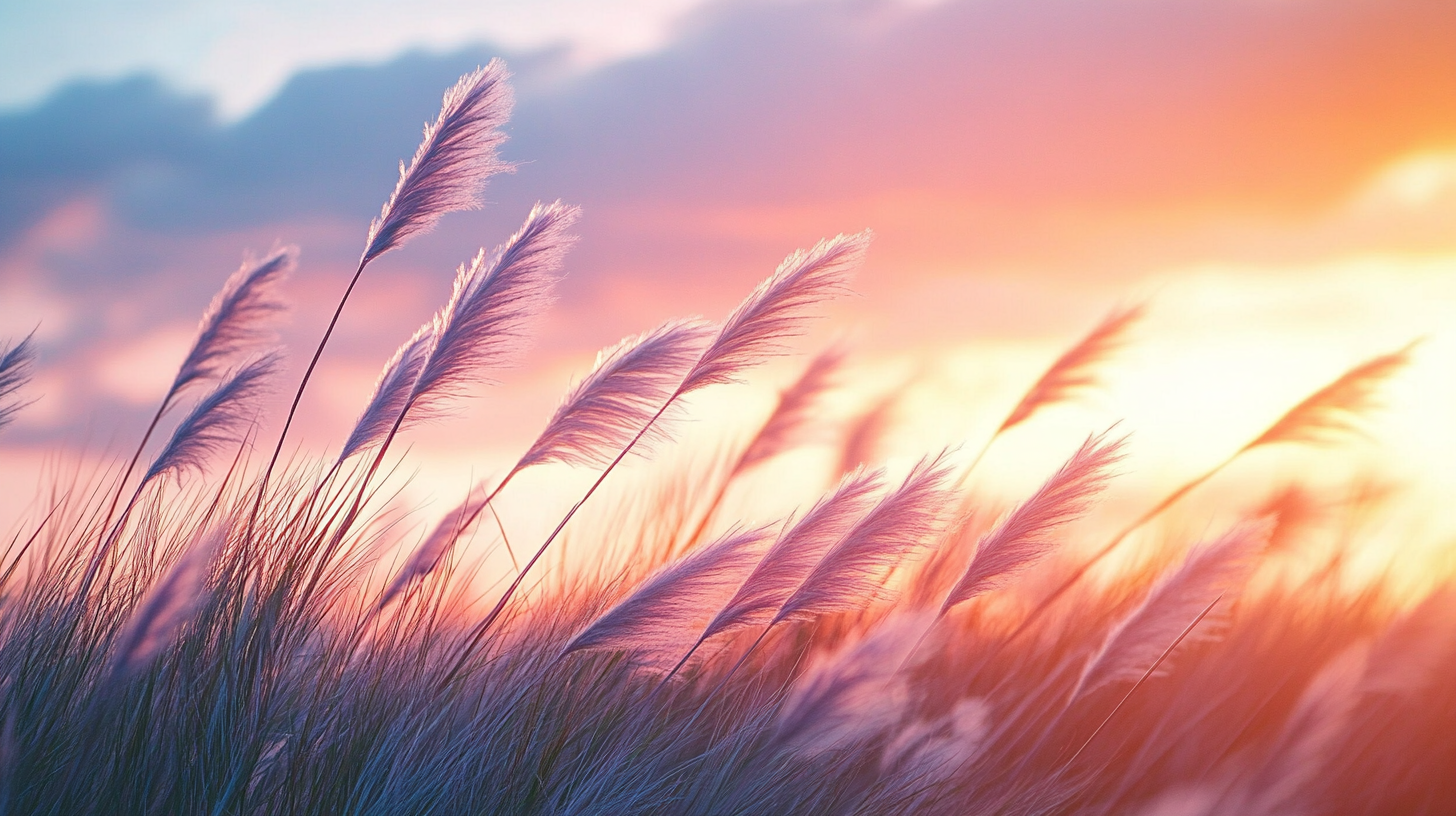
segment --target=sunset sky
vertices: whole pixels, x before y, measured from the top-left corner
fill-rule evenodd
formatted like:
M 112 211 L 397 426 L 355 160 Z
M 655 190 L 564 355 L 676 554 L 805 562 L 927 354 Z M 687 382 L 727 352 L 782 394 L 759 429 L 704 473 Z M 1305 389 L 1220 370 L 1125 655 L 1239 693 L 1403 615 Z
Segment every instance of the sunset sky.
M 585 209 L 559 302 L 526 365 L 452 419 L 413 438 L 419 455 L 442 462 L 442 485 L 495 467 L 534 429 L 597 348 L 677 314 L 722 315 L 788 252 L 835 233 L 872 228 L 878 236 L 853 300 L 836 305 L 805 350 L 846 331 L 864 361 L 855 390 L 861 403 L 917 374 L 905 401 L 907 451 L 978 437 L 1056 354 L 1118 303 L 1148 301 L 1150 317 L 1098 400 L 1057 414 L 1018 443 L 1029 452 L 1044 432 L 1056 458 L 1072 439 L 1122 418 L 1135 435 L 1135 481 L 1195 472 L 1356 361 L 1427 338 L 1372 431 L 1402 479 L 1456 487 L 1456 61 L 1456 5 L 1444 0 L 860 0 L 553 2 L 105 2 L 23 0 L 0 7 L 0 339 L 37 331 L 42 361 L 37 400 L 0 438 L 7 494 L 32 489 L 46 451 L 124 449 L 146 422 L 212 293 L 243 255 L 287 242 L 302 248 L 289 340 L 296 375 L 357 259 L 369 223 L 453 79 L 498 55 L 509 63 L 519 98 L 504 155 L 519 168 L 489 185 L 483 211 L 459 214 L 369 270 L 305 407 L 302 438 L 312 450 L 338 445 L 384 359 L 447 295 L 454 266 L 507 236 L 535 200 L 564 199 Z M 781 384 L 792 369 L 775 367 L 761 384 Z M 1016 443 L 1000 464 L 1014 471 Z

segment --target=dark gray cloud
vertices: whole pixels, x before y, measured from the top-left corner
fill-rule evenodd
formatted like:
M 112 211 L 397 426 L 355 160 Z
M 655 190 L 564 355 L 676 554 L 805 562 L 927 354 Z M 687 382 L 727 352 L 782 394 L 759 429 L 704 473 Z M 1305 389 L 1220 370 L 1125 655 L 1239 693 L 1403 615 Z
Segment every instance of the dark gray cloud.
M 180 97 L 150 77 L 134 77 L 111 83 L 80 83 L 61 89 L 37 108 L 0 117 L 0 229 L 0 244 L 42 216 L 49 208 L 82 191 L 125 186 L 151 168 L 194 168 L 209 150 L 217 135 L 207 99 Z
M 0 241 L 37 219 L 49 205 L 82 191 L 99 191 L 113 203 L 119 216 L 136 225 L 165 232 L 225 229 L 318 213 L 367 218 L 393 183 L 397 158 L 411 154 L 422 123 L 432 116 L 441 92 L 459 76 L 494 55 L 493 49 L 479 48 L 443 56 L 410 54 L 379 66 L 349 66 L 306 72 L 295 77 L 268 103 L 235 125 L 218 124 L 206 99 L 181 97 L 147 76 L 108 82 L 70 85 L 35 109 L 0 117 L 0 177 L 7 189 L 0 201 Z M 520 59 L 529 72 L 542 60 Z

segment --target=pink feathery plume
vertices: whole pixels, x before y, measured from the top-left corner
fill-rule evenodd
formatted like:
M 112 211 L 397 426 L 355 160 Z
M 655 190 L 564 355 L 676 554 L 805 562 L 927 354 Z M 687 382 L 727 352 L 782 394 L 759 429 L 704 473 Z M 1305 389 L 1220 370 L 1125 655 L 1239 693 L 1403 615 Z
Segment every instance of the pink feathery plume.
M 903 387 L 888 392 L 854 420 L 845 436 L 839 464 L 841 473 L 847 473 L 876 460 L 876 453 L 892 423 L 892 419 L 904 389 Z
M 832 493 L 822 498 L 800 519 L 781 534 L 735 594 L 704 629 L 699 643 L 721 632 L 743 626 L 768 623 L 831 548 L 845 537 L 857 521 L 867 514 L 874 496 L 882 486 L 883 470 L 872 471 L 857 471 L 846 476 Z
M 1417 341 L 1395 352 L 1375 357 L 1354 367 L 1328 385 L 1311 395 L 1288 411 L 1262 434 L 1244 446 L 1239 453 L 1261 446 L 1285 442 L 1319 444 L 1359 430 L 1358 421 L 1377 406 L 1379 390 L 1387 380 L 1407 365 Z
M 513 102 L 503 61 L 493 60 L 485 67 L 466 75 L 445 93 L 437 120 L 424 128 L 424 137 L 407 169 L 402 162 L 399 183 L 377 219 L 371 223 L 366 248 L 360 264 L 365 264 L 416 235 L 430 230 L 445 213 L 479 207 L 479 194 L 489 176 L 512 168 L 498 158 L 497 151 L 506 138 L 500 129 L 509 118 Z
M 562 654 L 589 649 L 619 649 L 631 652 L 648 662 L 660 662 L 682 650 L 685 636 L 709 609 L 715 608 L 757 563 L 770 533 L 766 527 L 743 531 L 732 531 L 657 571 L 628 596 L 594 621 L 564 647 Z
M 1053 535 L 1063 526 L 1084 514 L 1106 485 L 1112 466 L 1121 460 L 1123 440 L 1106 441 L 1104 433 L 1087 439 L 1073 456 L 1032 495 L 981 539 L 973 559 L 942 605 L 940 614 L 979 594 L 1003 586 L 1007 580 L 1049 555 L 1056 545 Z
M 1069 400 L 1098 384 L 1097 368 L 1125 344 L 1128 329 L 1143 316 L 1144 309 L 1140 304 L 1113 311 L 1087 335 L 1075 345 L 1061 355 L 1031 387 L 997 430 L 999 434 L 1025 421 L 1043 407 Z
M 848 749 L 878 735 L 901 719 L 907 702 L 903 679 L 897 679 L 898 670 L 933 621 L 933 616 L 923 612 L 893 615 L 861 639 L 815 664 L 795 685 L 779 712 L 774 741 L 779 747 L 811 756 L 839 749 Z
M 736 382 L 742 371 L 766 359 L 783 353 L 783 342 L 803 333 L 806 320 L 805 310 L 823 300 L 846 292 L 850 275 L 862 263 L 873 235 L 866 231 L 850 236 L 842 235 L 820 242 L 809 251 L 796 251 L 782 262 L 775 273 L 760 284 L 725 321 L 718 334 L 679 388 L 679 393 L 684 394 L 709 385 Z
M 1194 620 L 1216 601 L 1225 614 L 1254 571 L 1272 530 L 1272 521 L 1264 519 L 1238 525 L 1212 543 L 1200 547 L 1188 557 L 1184 564 L 1160 581 L 1151 591 L 1140 606 L 1110 632 L 1101 648 L 1088 663 L 1072 695 L 1072 699 L 1112 683 L 1139 680 L 1184 631 L 1189 620 Z M 1188 636 L 1187 641 L 1208 640 L 1212 635 L 1206 626 L 1201 635 Z
M 471 494 L 459 505 L 441 519 L 431 532 L 414 551 L 396 576 L 381 595 L 376 608 L 383 609 L 414 580 L 431 573 L 454 541 L 465 532 L 478 516 L 484 504 L 484 497 L 478 486 L 472 489 Z
M 838 542 L 828 551 L 778 611 L 770 625 L 786 619 L 801 619 L 830 612 L 853 611 L 885 592 L 879 583 L 885 574 L 907 556 L 930 543 L 939 530 L 947 509 L 957 505 L 949 483 L 951 468 L 943 452 L 937 456 L 924 458 L 913 468 L 899 488 L 882 499 Z
M 579 501 L 563 517 L 510 584 L 490 612 L 473 629 L 452 668 L 445 676 L 451 683 L 504 610 L 528 572 L 584 504 L 665 413 L 683 396 L 710 384 L 734 382 L 743 370 L 783 351 L 783 342 L 802 333 L 808 307 L 845 290 L 849 273 L 863 258 L 871 236 L 867 232 L 852 236 L 841 236 L 821 242 L 808 252 L 795 252 L 731 314 L 680 384 L 615 455 Z
M 399 348 L 386 364 L 377 381 L 371 399 L 357 421 L 338 458 L 342 462 L 361 450 L 379 443 L 385 438 L 405 408 L 424 364 L 433 337 L 434 325 L 428 322 Z
M 35 349 L 32 336 L 28 336 L 0 354 L 0 428 L 3 428 L 26 403 L 11 399 L 31 377 L 34 365 Z
M 165 575 L 147 594 L 135 609 L 119 635 L 114 649 L 110 675 L 113 679 L 124 678 L 144 666 L 175 640 L 177 634 L 191 618 L 203 599 L 207 577 L 214 559 L 226 541 L 227 527 L 220 525 L 197 539 Z
M 431 344 L 406 406 L 416 420 L 440 414 L 442 401 L 458 394 L 485 371 L 512 364 L 527 345 L 530 325 L 550 303 L 563 257 L 575 239 L 566 232 L 579 215 L 579 209 L 556 203 L 535 206 L 521 228 L 488 260 L 483 250 L 469 266 L 460 266 L 451 299 L 435 318 Z
M 194 343 L 179 370 L 168 393 L 168 400 L 189 385 L 200 380 L 217 378 L 227 361 L 249 351 L 259 343 L 271 339 L 265 321 L 288 308 L 279 291 L 282 283 L 296 266 L 297 248 L 287 247 L 276 250 L 258 262 L 246 262 L 227 280 L 202 317 Z
M 253 420 L 257 401 L 266 390 L 267 380 L 276 370 L 281 360 L 280 352 L 272 352 L 239 368 L 200 400 L 190 413 L 178 424 L 165 448 L 160 452 L 142 479 L 142 486 L 165 473 L 191 469 L 202 470 L 208 457 L 222 448 L 240 441 L 243 428 Z
M 551 461 L 583 466 L 605 464 L 651 422 L 651 429 L 633 449 L 645 452 L 645 443 L 666 437 L 663 424 L 651 421 L 702 352 L 712 326 L 702 320 L 672 320 L 651 331 L 624 340 L 599 354 L 593 371 L 571 390 L 541 433 L 516 465 L 516 470 Z
M 783 391 L 773 412 L 740 458 L 735 470 L 740 472 L 796 446 L 804 435 L 804 429 L 815 422 L 819 398 L 833 387 L 835 377 L 844 365 L 846 353 L 842 347 L 830 347 L 815 357 L 791 386 Z

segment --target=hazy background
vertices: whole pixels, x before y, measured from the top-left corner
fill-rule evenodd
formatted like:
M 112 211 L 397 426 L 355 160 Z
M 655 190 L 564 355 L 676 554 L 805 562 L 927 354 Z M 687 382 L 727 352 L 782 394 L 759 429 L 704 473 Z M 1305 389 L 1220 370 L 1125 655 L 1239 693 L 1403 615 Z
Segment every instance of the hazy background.
M 289 339 L 296 377 L 359 254 L 366 230 L 445 90 L 460 74 L 500 55 L 514 71 L 518 102 L 505 154 L 519 169 L 491 183 L 484 211 L 449 216 L 438 231 L 371 266 L 303 410 L 300 442 L 320 453 L 340 443 L 386 356 L 446 297 L 455 265 L 508 235 L 534 201 L 562 198 L 586 210 L 559 303 L 527 363 L 455 418 L 410 438 L 436 484 L 456 491 L 518 450 L 596 348 L 676 314 L 721 315 L 788 252 L 834 233 L 872 227 L 879 235 L 853 301 L 838 305 L 814 343 L 847 328 L 864 361 L 845 413 L 910 376 L 899 434 L 907 450 L 983 434 L 1052 357 L 1117 303 L 1148 298 L 1153 313 L 1100 399 L 1019 430 L 987 472 L 1043 469 L 1075 437 L 1120 418 L 1135 434 L 1134 485 L 1194 472 L 1355 361 L 1429 336 L 1375 429 L 1390 474 L 1438 493 L 1456 484 L 1456 388 L 1456 12 L 1450 0 L 786 0 L 779 2 L 524 0 L 520 2 L 133 2 L 12 0 L 0 7 L 0 338 L 37 330 L 43 366 L 32 392 L 42 396 L 0 438 L 6 507 L 28 498 L 54 452 L 120 450 L 133 442 L 170 378 L 203 306 L 245 253 L 287 243 L 302 247 Z M 765 386 L 792 376 L 782 366 L 764 372 Z

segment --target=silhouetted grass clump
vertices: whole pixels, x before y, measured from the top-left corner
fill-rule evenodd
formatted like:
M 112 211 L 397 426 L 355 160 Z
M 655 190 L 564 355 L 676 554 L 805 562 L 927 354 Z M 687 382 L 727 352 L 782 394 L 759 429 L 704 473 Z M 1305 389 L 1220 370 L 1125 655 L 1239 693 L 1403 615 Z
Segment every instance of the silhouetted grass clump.
M 594 536 L 619 546 L 618 557 L 545 560 L 579 512 L 630 453 L 651 458 L 676 442 L 678 406 L 697 391 L 740 384 L 754 366 L 786 352 L 822 302 L 845 292 L 871 237 L 845 234 L 791 255 L 721 323 L 674 319 L 603 351 L 510 469 L 475 488 L 415 545 L 376 521 L 392 442 L 516 359 L 552 298 L 578 212 L 560 203 L 536 206 L 515 236 L 459 266 L 451 299 L 390 358 L 340 453 L 279 468 L 288 426 L 346 301 L 371 261 L 476 201 L 486 177 L 508 167 L 495 156 L 511 100 L 503 67 L 496 62 L 457 83 L 369 234 L 356 271 L 302 379 L 271 457 L 256 468 L 248 457 L 259 395 L 277 376 L 278 352 L 267 348 L 291 249 L 245 265 L 224 285 L 131 461 L 112 476 L 63 486 L 43 517 L 17 525 L 0 562 L 0 812 L 23 814 L 1095 814 L 1202 815 L 1447 813 L 1456 796 L 1456 590 L 1446 581 L 1419 602 L 1390 597 L 1382 582 L 1350 583 L 1341 546 L 1316 570 L 1292 569 L 1294 494 L 1200 542 L 1166 541 L 1153 558 L 1119 573 L 1092 569 L 1227 463 L 1258 447 L 1336 443 L 1355 427 L 1382 382 L 1405 364 L 1409 349 L 1367 361 L 1297 405 L 1219 466 L 1171 490 L 1109 539 L 1079 521 L 1112 483 L 1127 440 L 1094 432 L 1041 487 L 998 518 L 967 488 L 969 475 L 1002 433 L 1092 386 L 1143 310 L 1118 310 L 1050 367 L 975 451 L 932 451 L 900 474 L 858 459 L 886 415 L 882 405 L 843 440 L 845 472 L 788 518 L 726 518 L 725 496 L 759 478 L 768 462 L 824 434 L 823 399 L 852 368 L 839 348 L 818 356 L 717 472 L 691 481 L 657 464 L 662 491 L 618 528 Z M 508 533 L 493 511 L 518 473 L 536 467 L 583 467 L 599 474 L 556 526 L 504 574 L 484 574 L 480 550 Z M 0 426 L 21 409 L 34 351 L 28 339 L 0 352 Z M 154 452 L 149 438 L 191 396 L 191 408 Z

